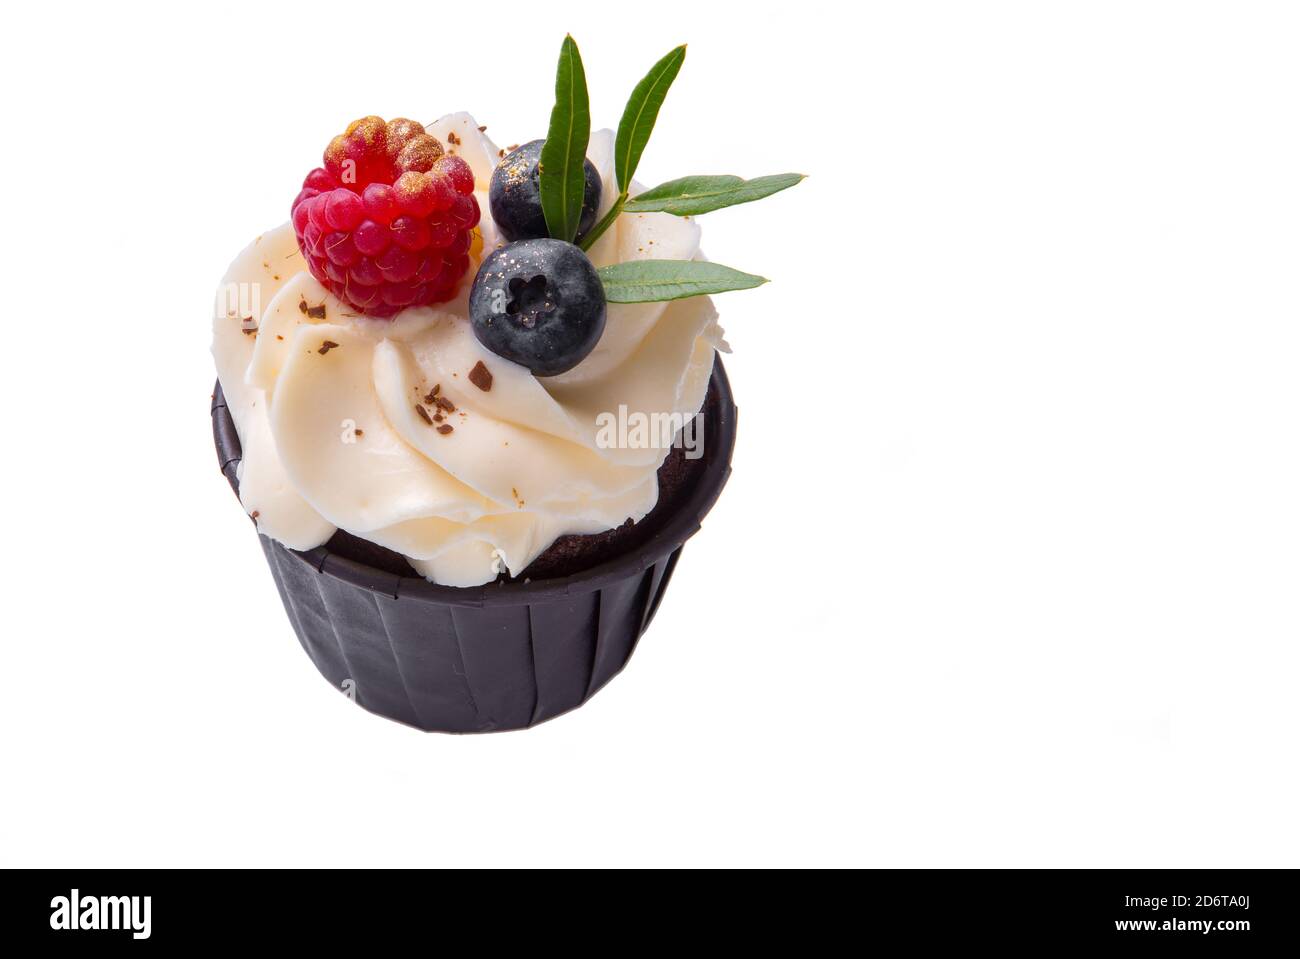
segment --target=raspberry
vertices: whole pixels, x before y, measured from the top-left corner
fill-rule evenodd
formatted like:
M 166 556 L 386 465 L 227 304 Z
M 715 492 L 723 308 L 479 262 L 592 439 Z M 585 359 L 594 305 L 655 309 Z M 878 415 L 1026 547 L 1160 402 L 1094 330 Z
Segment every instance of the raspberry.
M 387 121 L 373 115 L 352 122 L 325 150 L 322 166 L 309 172 L 290 210 L 299 247 L 313 276 L 340 299 L 370 316 L 391 317 L 409 306 L 444 302 L 453 298 L 470 265 L 471 232 L 481 216 L 474 192 L 474 175 L 462 158 L 443 154 L 442 145 L 417 122 L 403 118 Z

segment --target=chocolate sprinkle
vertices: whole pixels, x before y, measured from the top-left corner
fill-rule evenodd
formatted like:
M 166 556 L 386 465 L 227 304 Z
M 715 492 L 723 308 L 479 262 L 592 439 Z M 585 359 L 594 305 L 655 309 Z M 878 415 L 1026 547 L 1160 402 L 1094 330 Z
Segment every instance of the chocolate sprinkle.
M 443 435 L 447 435 L 453 432 L 454 428 L 448 424 L 444 424 L 437 427 L 437 432 Z
M 298 307 L 301 313 L 307 314 L 309 308 L 305 298 L 301 298 Z
M 327 315 L 326 310 L 326 305 L 323 303 L 316 306 L 310 307 L 305 311 L 307 316 L 314 319 L 325 319 Z
M 445 397 L 441 396 L 436 396 L 434 400 L 435 405 L 441 410 L 448 413 L 455 412 L 456 410 L 454 403 Z
M 364 435 L 364 431 L 359 428 L 353 430 L 356 437 L 361 437 Z
M 483 391 L 490 391 L 493 380 L 492 374 L 480 359 L 469 373 L 468 377 L 471 383 Z
M 320 355 L 324 355 L 334 348 L 338 348 L 340 344 L 328 340 L 324 340 L 318 352 Z
M 423 405 L 416 404 L 414 408 L 419 415 L 427 424 L 432 425 L 433 421 L 427 409 Z

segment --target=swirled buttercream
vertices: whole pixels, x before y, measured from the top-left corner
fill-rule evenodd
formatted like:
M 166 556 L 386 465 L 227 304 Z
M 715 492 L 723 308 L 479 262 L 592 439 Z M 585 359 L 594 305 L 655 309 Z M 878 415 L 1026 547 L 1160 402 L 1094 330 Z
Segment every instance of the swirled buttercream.
M 499 152 L 469 115 L 460 112 L 429 125 L 428 130 L 465 158 L 475 173 L 483 242 L 455 301 L 436 307 L 411 307 L 389 321 L 366 317 L 332 296 L 308 273 L 289 223 L 262 234 L 236 257 L 222 282 L 214 318 L 213 351 L 222 387 L 244 450 L 239 472 L 241 502 L 263 533 L 297 550 L 319 546 L 339 528 L 404 555 L 421 575 L 443 585 L 470 586 L 492 581 L 502 570 L 516 575 L 561 535 L 601 532 L 645 516 L 657 502 L 656 472 L 669 451 L 663 437 L 651 433 L 648 444 L 612 446 L 600 432 L 601 416 L 624 409 L 632 414 L 691 417 L 703 403 L 716 348 L 724 347 L 712 302 L 705 296 L 665 303 L 609 304 L 606 330 L 594 351 L 570 372 L 543 379 L 483 348 L 474 336 L 467 318 L 467 291 L 482 255 L 503 243 L 488 217 L 487 186 Z M 642 258 L 687 259 L 699 256 L 699 227 L 693 219 L 654 213 L 623 215 L 589 253 L 596 266 Z M 588 154 L 607 185 L 613 182 L 612 132 L 593 133 Z M 480 363 L 491 376 L 490 388 L 481 374 L 469 376 Z M 606 188 L 601 216 L 614 200 Z

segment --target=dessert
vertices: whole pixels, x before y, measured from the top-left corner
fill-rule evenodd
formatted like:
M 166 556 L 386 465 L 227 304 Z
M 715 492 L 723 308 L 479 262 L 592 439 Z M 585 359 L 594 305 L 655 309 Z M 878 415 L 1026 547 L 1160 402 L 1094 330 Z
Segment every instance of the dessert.
M 233 261 L 218 292 L 212 343 L 219 383 L 213 414 L 222 464 L 259 532 L 296 632 L 327 677 L 349 680 L 360 704 L 427 729 L 512 728 L 548 718 L 541 694 L 538 638 L 549 627 L 579 646 L 630 648 L 651 616 L 681 544 L 699 522 L 681 511 L 707 510 L 727 473 L 734 412 L 716 352 L 727 348 L 709 294 L 757 286 L 765 280 L 702 259 L 697 215 L 783 190 L 801 177 L 685 177 L 646 191 L 632 179 L 660 106 L 685 56 L 684 46 L 664 56 L 635 90 L 618 130 L 590 132 L 585 75 L 573 38 L 564 39 L 557 73 L 555 105 L 546 137 L 502 150 L 466 112 L 430 123 L 365 116 L 332 138 L 290 205 L 291 221 L 260 236 Z M 632 582 L 627 621 L 615 627 L 603 608 L 594 626 L 575 603 L 546 606 L 557 593 L 570 598 Z M 512 629 L 522 608 L 531 661 L 527 669 L 494 661 L 513 640 L 499 636 L 492 609 L 508 609 Z M 416 683 L 401 660 L 445 647 L 453 661 Z M 505 697 L 493 712 L 480 704 L 532 670 L 532 708 Z M 588 661 L 583 687 L 551 699 L 563 709 L 576 705 L 597 688 L 597 669 Z M 704 457 L 683 450 L 683 425 L 705 430 Z M 379 647 L 386 659 L 367 679 L 359 662 Z M 481 627 L 488 647 L 464 648 Z M 487 660 L 467 679 L 471 659 Z M 571 637 L 594 629 L 591 644 Z

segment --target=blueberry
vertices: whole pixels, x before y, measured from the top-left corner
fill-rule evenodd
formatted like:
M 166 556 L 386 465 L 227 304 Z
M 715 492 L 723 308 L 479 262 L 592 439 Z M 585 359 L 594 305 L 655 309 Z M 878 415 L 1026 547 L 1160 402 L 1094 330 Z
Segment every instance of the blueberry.
M 492 219 L 502 234 L 510 241 L 548 237 L 548 232 L 540 200 L 539 183 L 539 161 L 544 140 L 538 139 L 522 145 L 504 157 L 495 168 L 490 182 L 489 203 Z M 594 226 L 601 196 L 602 186 L 600 175 L 590 160 L 584 160 L 584 199 L 576 240 L 580 240 Z
M 592 263 L 576 245 L 542 237 L 514 242 L 494 251 L 481 265 L 470 292 L 469 311 L 473 331 L 480 342 L 495 354 L 522 365 L 538 376 L 553 376 L 573 368 L 590 353 L 600 339 L 606 320 L 606 302 L 601 281 Z

